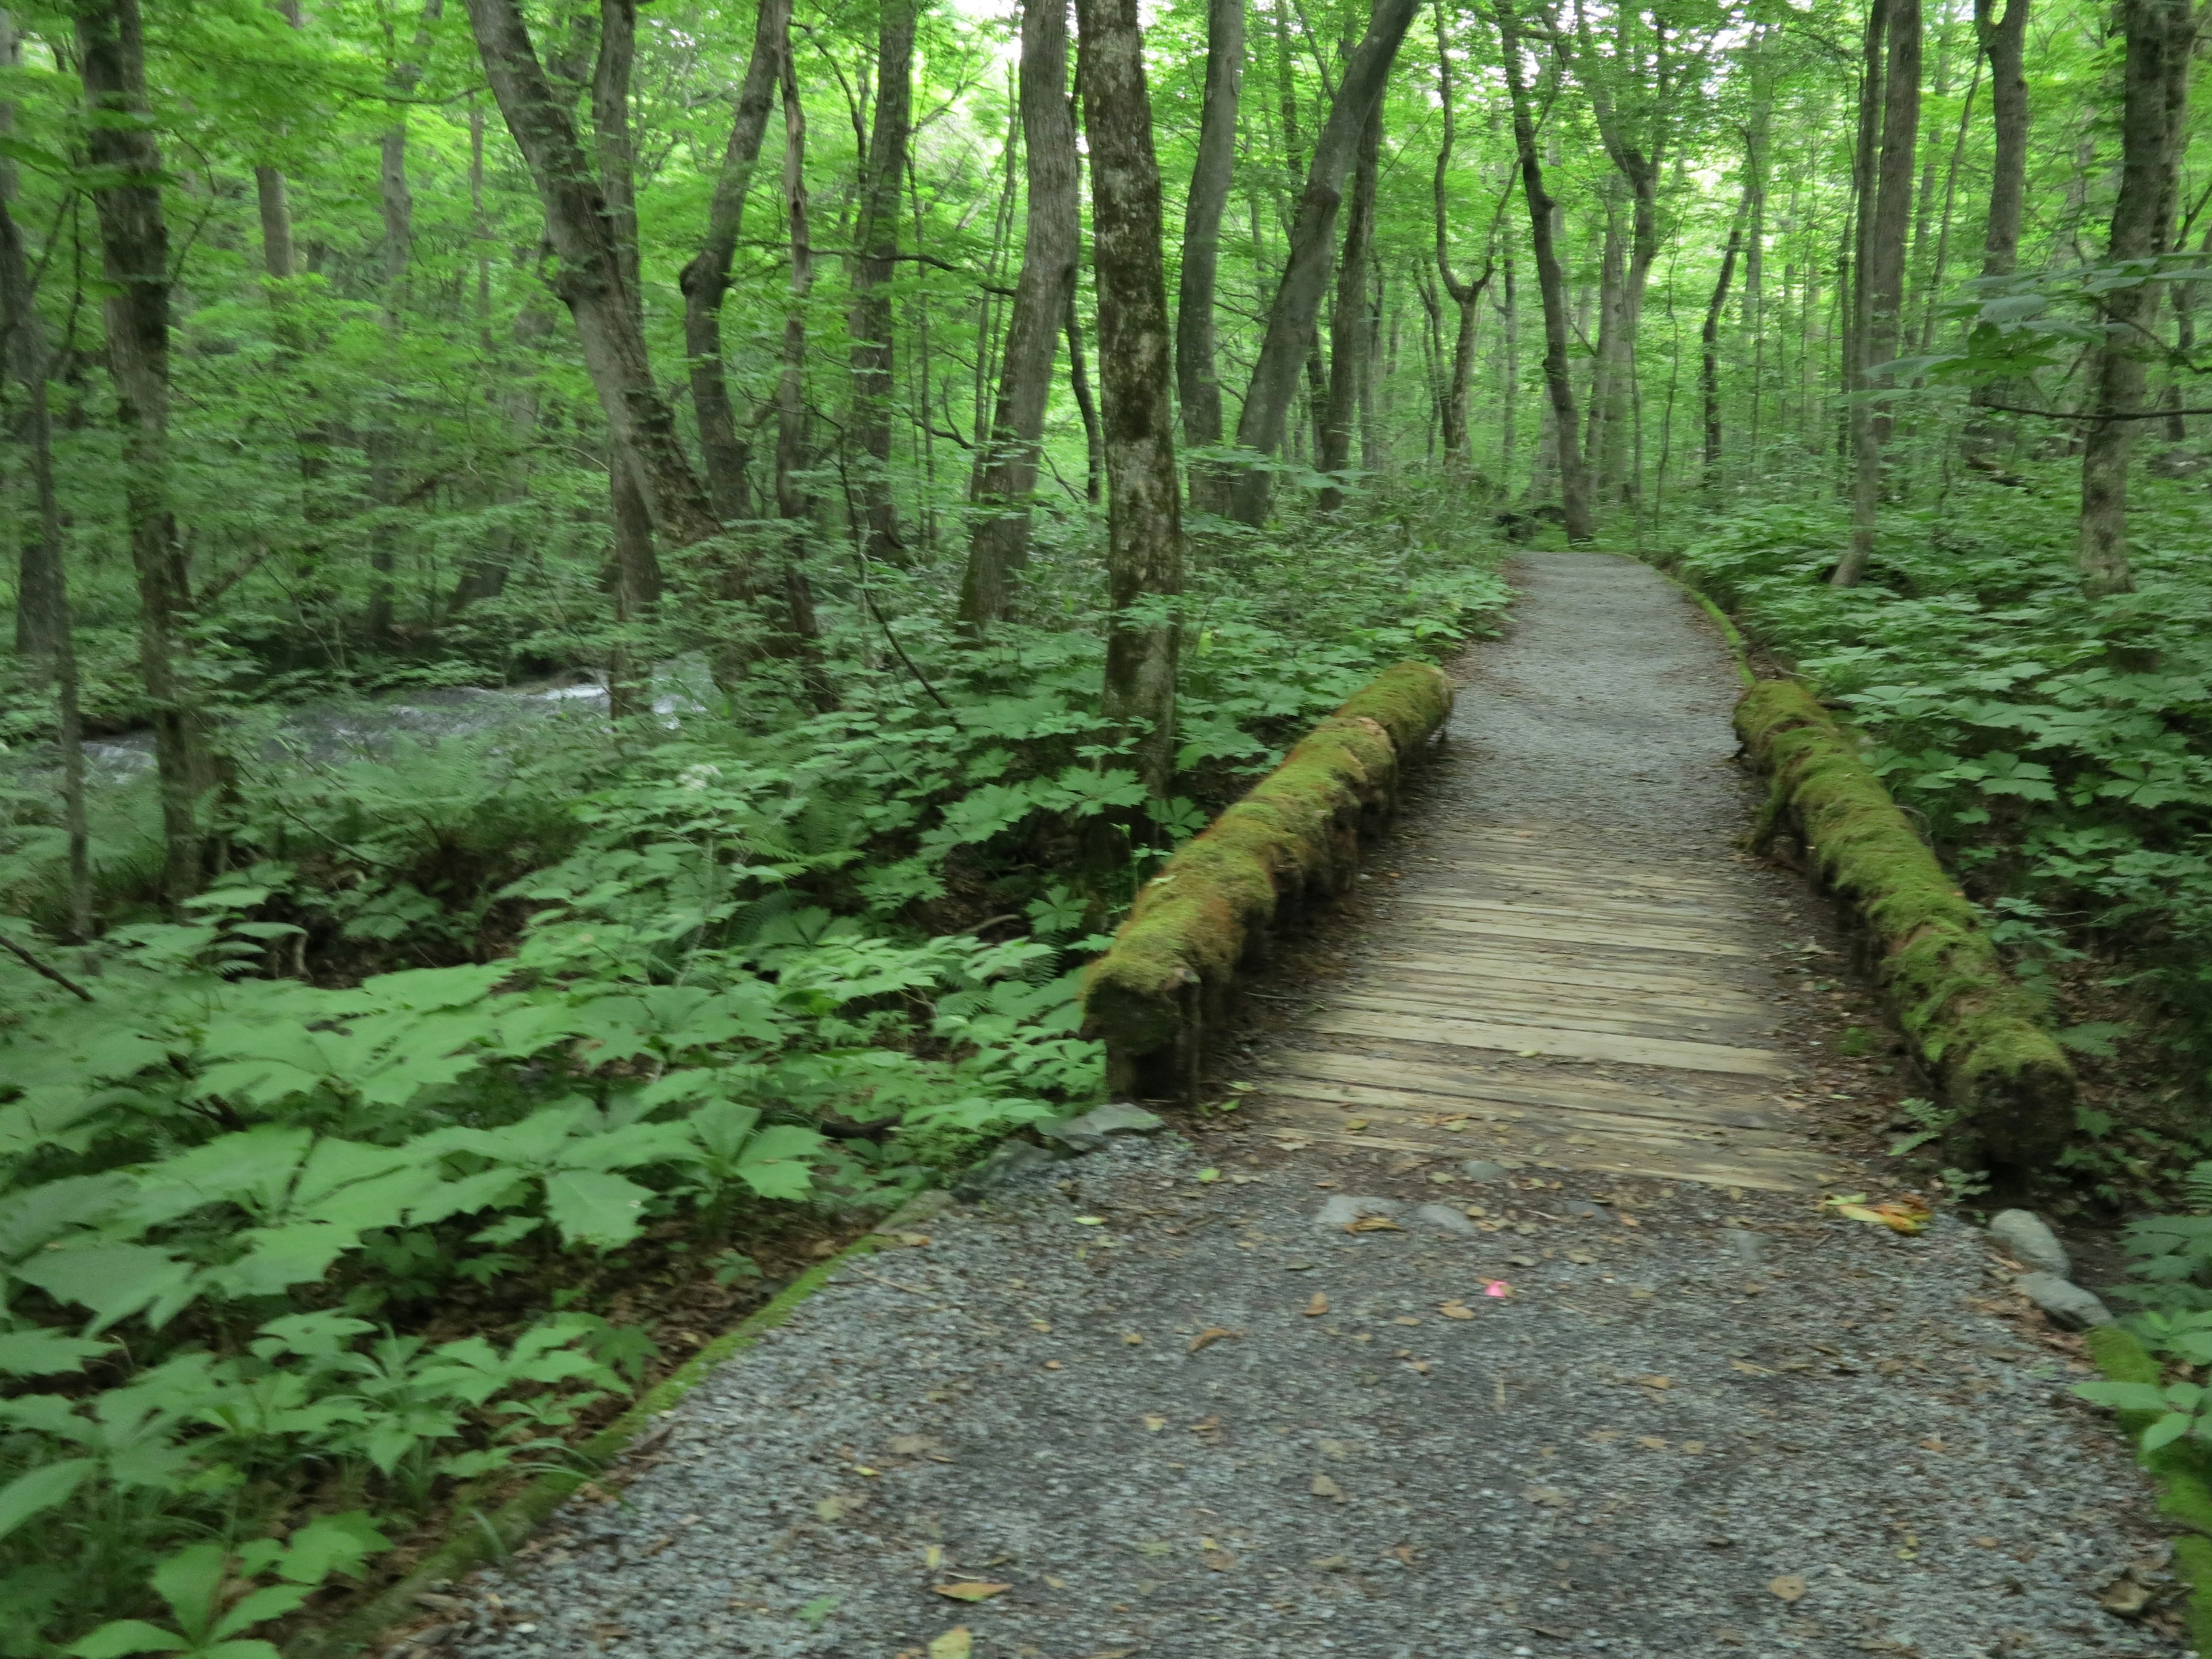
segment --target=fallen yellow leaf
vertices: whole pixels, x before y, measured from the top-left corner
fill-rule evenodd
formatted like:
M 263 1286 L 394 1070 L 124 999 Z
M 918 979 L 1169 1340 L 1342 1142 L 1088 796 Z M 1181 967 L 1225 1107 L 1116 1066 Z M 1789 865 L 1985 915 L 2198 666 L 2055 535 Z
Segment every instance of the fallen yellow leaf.
M 1335 1499 L 1341 1501 L 1344 1495 L 1340 1488 L 1332 1479 L 1325 1474 L 1316 1474 L 1311 1480 L 1310 1489 L 1313 1495 Z
M 1344 1121 L 1343 1127 L 1346 1131 L 1356 1133 L 1368 1127 L 1369 1121 L 1363 1117 L 1352 1117 Z
M 1220 1340 L 1237 1334 L 1237 1333 L 1227 1328 L 1213 1326 L 1206 1328 L 1194 1336 L 1188 1346 L 1187 1352 L 1194 1353 Z
M 1669 1443 L 1663 1437 L 1656 1436 L 1644 1436 L 1638 1437 L 1638 1443 L 1647 1449 L 1656 1450 L 1667 1450 Z
M 1779 1575 L 1771 1580 L 1768 1587 L 1772 1594 L 1786 1602 L 1795 1603 L 1805 1595 L 1808 1588 L 1805 1579 L 1801 1576 L 1794 1574 Z
M 969 1659 L 973 1651 L 973 1635 L 966 1626 L 957 1626 L 928 1643 L 927 1659 Z
M 1456 1297 L 1439 1305 L 1437 1311 L 1441 1316 L 1449 1319 L 1461 1321 L 1470 1320 L 1475 1317 L 1475 1311 Z
M 1304 1311 L 1306 1317 L 1316 1317 L 1327 1314 L 1330 1309 L 1329 1300 L 1325 1293 L 1316 1291 Z
M 1134 1346 L 1142 1346 L 1144 1340 L 1140 1333 L 1131 1332 L 1125 1334 L 1122 1340 L 1125 1345 Z
M 1346 1225 L 1346 1231 L 1354 1233 L 1360 1233 L 1383 1231 L 1404 1231 L 1401 1227 L 1385 1215 L 1370 1214 L 1358 1217 Z
M 1145 1426 L 1148 1431 L 1156 1432 L 1165 1429 L 1167 1419 L 1163 1416 L 1147 1413 L 1141 1419 Z
M 978 1602 L 992 1599 L 1006 1593 L 1013 1587 L 1009 1583 L 988 1582 L 964 1581 L 933 1585 L 934 1592 L 949 1599 L 970 1602 Z
M 1663 1390 L 1673 1387 L 1673 1378 L 1664 1375 L 1649 1375 L 1638 1379 L 1639 1385 L 1647 1388 Z

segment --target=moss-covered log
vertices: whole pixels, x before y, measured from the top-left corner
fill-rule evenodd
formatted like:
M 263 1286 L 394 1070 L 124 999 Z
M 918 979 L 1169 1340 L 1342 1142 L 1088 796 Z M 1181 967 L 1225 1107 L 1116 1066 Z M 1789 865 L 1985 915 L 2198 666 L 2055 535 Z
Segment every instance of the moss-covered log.
M 1445 722 L 1453 703 L 1451 682 L 1433 665 L 1407 661 L 1386 672 L 1299 741 L 1278 768 L 1174 854 L 1139 893 L 1109 951 L 1092 965 L 1084 987 L 1087 1029 L 1108 1044 L 1109 1087 L 1117 1097 L 1188 1098 L 1197 1085 L 1206 1036 L 1229 1017 L 1237 975 L 1260 955 L 1269 933 L 1302 908 L 1341 893 L 1356 877 L 1361 835 L 1379 829 L 1389 815 L 1403 766 Z
M 1861 755 L 1856 735 L 1830 715 L 1802 685 L 1768 680 L 1748 690 L 1736 708 L 1735 726 L 1751 756 L 1773 781 L 1761 836 L 1788 828 L 1802 839 L 1819 875 L 1856 925 L 1866 957 L 1919 1059 L 1958 1115 L 1961 1156 L 1975 1153 L 2017 1173 L 2042 1165 L 2058 1152 L 2073 1127 L 2077 1081 L 2064 1051 L 2039 1023 L 2036 1004 L 2005 972 L 1979 917 Z

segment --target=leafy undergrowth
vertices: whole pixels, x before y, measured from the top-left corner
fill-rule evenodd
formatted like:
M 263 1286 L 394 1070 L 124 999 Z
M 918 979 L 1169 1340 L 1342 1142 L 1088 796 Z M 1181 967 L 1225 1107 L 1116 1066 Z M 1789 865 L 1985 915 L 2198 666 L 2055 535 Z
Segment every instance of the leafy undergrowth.
M 228 871 L 179 918 L 146 908 L 148 803 L 130 787 L 94 802 L 104 931 L 95 954 L 53 939 L 58 829 L 27 793 L 0 842 L 1 929 L 51 974 L 0 953 L 0 1655 L 178 1653 L 268 1659 L 270 1622 L 309 1614 L 448 1508 L 457 1488 L 559 1462 L 590 1427 L 798 1264 L 1018 1126 L 1097 1098 L 1101 1055 L 1078 1031 L 1074 973 L 1149 864 L 1274 760 L 1284 742 L 1393 659 L 1448 649 L 1504 600 L 1481 556 L 1413 546 L 1394 533 L 1284 550 L 1297 579 L 1269 608 L 1236 594 L 1277 588 L 1226 575 L 1185 603 L 1182 795 L 1152 811 L 1159 833 L 1109 884 L 1077 878 L 1092 823 L 1144 803 L 1097 708 L 1101 653 L 1092 629 L 1012 630 L 983 650 L 962 650 L 917 617 L 900 623 L 902 658 L 844 676 L 838 709 L 805 714 L 765 684 L 691 712 L 623 724 L 551 720 L 327 767 L 242 757 L 220 829 Z
M 1865 586 L 1839 592 L 1824 580 L 1849 532 L 1840 507 L 1796 504 L 1751 509 L 1718 521 L 1680 557 L 1684 569 L 1737 615 L 1753 640 L 1801 672 L 1876 742 L 1869 758 L 1968 888 L 2017 974 L 2049 1004 L 2104 1109 L 2084 1112 L 2080 1142 L 2065 1156 L 2075 1176 L 2107 1201 L 2143 1188 L 2196 1138 L 2188 1115 L 2212 1060 L 2212 595 L 2204 532 L 2212 518 L 2200 489 L 2154 482 L 2136 506 L 2137 592 L 2099 602 L 2081 596 L 2062 479 L 2025 467 L 2028 488 L 1960 483 L 1944 506 L 1888 518 Z

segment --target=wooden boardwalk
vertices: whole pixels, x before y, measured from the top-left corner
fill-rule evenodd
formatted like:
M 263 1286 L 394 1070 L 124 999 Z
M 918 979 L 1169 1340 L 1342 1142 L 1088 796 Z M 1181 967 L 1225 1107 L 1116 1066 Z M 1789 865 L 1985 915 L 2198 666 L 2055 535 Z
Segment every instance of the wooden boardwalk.
M 1287 1142 L 1305 1141 L 1783 1191 L 1817 1189 L 1838 1172 L 1798 1128 L 1784 1099 L 1802 1067 L 1778 1032 L 1778 982 L 1768 965 L 1774 921 L 1753 913 L 1735 871 L 1611 850 L 1588 830 L 1458 826 L 1420 841 L 1394 888 L 1388 943 L 1317 995 L 1318 1006 L 1272 1044 L 1249 1105 L 1255 1127 Z

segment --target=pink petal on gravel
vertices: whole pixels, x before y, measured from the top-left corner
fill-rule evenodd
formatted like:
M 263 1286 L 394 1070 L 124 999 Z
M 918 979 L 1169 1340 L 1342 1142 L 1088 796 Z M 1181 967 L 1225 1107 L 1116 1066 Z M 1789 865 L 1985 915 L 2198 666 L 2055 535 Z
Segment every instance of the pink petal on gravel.
M 1509 1297 L 1512 1293 L 1510 1285 L 1501 1279 L 1486 1281 L 1484 1295 L 1495 1298 Z

